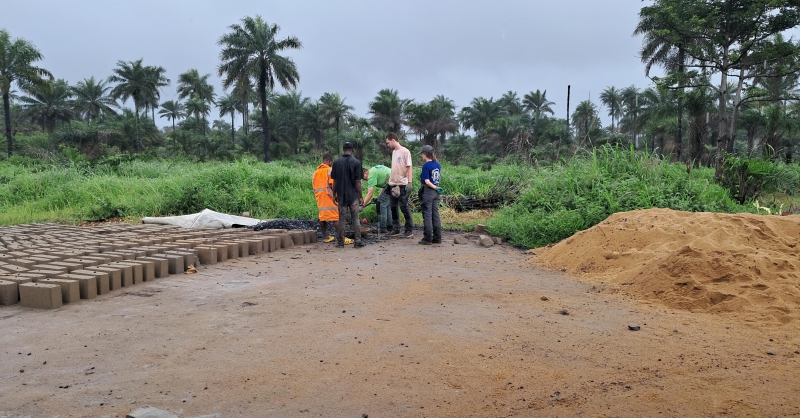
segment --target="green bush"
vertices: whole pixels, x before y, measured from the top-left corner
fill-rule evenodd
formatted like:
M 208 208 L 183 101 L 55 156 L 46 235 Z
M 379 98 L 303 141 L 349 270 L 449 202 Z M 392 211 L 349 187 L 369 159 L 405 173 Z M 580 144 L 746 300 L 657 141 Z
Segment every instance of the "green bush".
M 525 247 L 537 247 L 557 242 L 579 231 L 598 224 L 615 212 L 658 207 L 686 211 L 737 212 L 749 210 L 732 202 L 726 190 L 713 182 L 713 172 L 709 169 L 697 169 L 687 174 L 684 165 L 665 162 L 646 154 L 611 146 L 605 146 L 586 156 L 579 156 L 569 161 L 538 171 L 532 176 L 529 186 L 515 203 L 500 210 L 487 226 L 489 233 L 507 238 L 513 244 Z

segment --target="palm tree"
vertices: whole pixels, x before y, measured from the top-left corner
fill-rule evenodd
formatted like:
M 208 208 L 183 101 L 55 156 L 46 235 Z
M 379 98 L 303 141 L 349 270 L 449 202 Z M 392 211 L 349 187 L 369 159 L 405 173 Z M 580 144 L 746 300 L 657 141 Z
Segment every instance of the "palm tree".
M 297 90 L 293 90 L 287 93 L 277 96 L 274 102 L 275 112 L 283 119 L 282 122 L 286 127 L 285 131 L 290 132 L 285 137 L 291 142 L 290 147 L 296 155 L 299 151 L 299 147 L 301 139 L 301 131 L 305 124 L 304 118 L 306 107 L 311 100 L 307 97 L 303 97 Z M 323 118 L 330 122 L 330 113 L 323 113 Z
M 324 93 L 319 101 L 321 105 L 324 117 L 324 118 L 333 123 L 333 125 L 336 129 L 337 136 L 339 135 L 340 129 L 340 120 L 349 116 L 354 108 L 344 103 L 344 99 L 340 97 L 339 93 Z
M 227 94 L 219 98 L 217 103 L 219 110 L 219 116 L 223 118 L 226 114 L 231 116 L 231 136 L 232 144 L 236 145 L 235 144 L 235 130 L 234 119 L 236 111 L 242 111 L 243 106 L 241 102 L 232 94 Z
M 238 110 L 242 113 L 242 124 L 245 136 L 248 134 L 248 130 L 249 124 L 248 120 L 249 114 L 249 105 L 258 94 L 254 94 L 254 89 L 252 83 L 252 79 L 249 74 L 238 79 L 235 83 L 232 93 L 242 105 L 242 109 Z
M 506 111 L 499 101 L 495 101 L 491 98 L 487 99 L 481 97 L 473 99 L 470 106 L 464 107 L 459 114 L 458 119 L 464 129 L 472 129 L 479 135 L 491 121 L 507 115 Z
M 74 116 L 72 109 L 72 90 L 66 81 L 62 79 L 54 81 L 49 81 L 44 85 L 30 89 L 30 96 L 21 97 L 20 100 L 23 104 L 23 108 L 30 119 L 39 123 L 41 127 L 51 133 L 59 122 L 64 123 L 69 122 Z
M 611 86 L 602 91 L 599 97 L 602 104 L 606 106 L 608 110 L 608 114 L 611 118 L 611 133 L 615 133 L 615 120 L 622 116 L 622 96 L 620 91 L 613 86 Z
M 454 134 L 458 132 L 459 124 L 455 120 L 454 106 L 452 101 L 440 95 L 435 98 L 429 103 L 412 103 L 408 105 L 406 109 L 409 127 L 420 137 L 423 144 L 432 146 L 437 150 L 440 144 L 437 142 L 443 142 L 446 134 L 450 133 Z
M 161 118 L 166 118 L 172 121 L 173 129 L 173 133 L 175 130 L 175 121 L 176 119 L 185 117 L 186 115 L 184 111 L 185 109 L 184 105 L 178 101 L 169 100 L 161 104 L 161 110 L 159 110 L 159 114 Z
M 269 122 L 269 116 L 267 108 L 267 88 L 274 90 L 276 79 L 283 88 L 295 87 L 299 81 L 299 75 L 295 63 L 289 58 L 278 54 L 285 50 L 302 48 L 302 44 L 297 38 L 292 36 L 280 40 L 276 37 L 280 29 L 276 24 L 269 25 L 258 15 L 254 18 L 248 17 L 242 18 L 242 25 L 236 24 L 230 26 L 231 32 L 222 36 L 217 43 L 224 48 L 220 53 L 221 63 L 218 70 L 220 76 L 226 75 L 223 81 L 223 87 L 228 88 L 242 78 L 257 74 L 262 118 L 262 130 L 264 141 L 264 162 L 269 162 L 270 137 Z
M 150 110 L 153 122 L 155 119 L 155 109 L 159 106 L 160 94 L 160 88 L 168 85 L 169 81 L 165 75 L 166 71 L 163 67 L 147 66 L 145 68 L 147 72 L 147 76 L 155 86 L 155 88 L 147 92 L 144 98 L 145 112 L 145 117 Z
M 308 103 L 305 105 L 301 114 L 302 126 L 308 136 L 312 138 L 317 150 L 321 150 L 324 148 L 325 138 L 324 132 L 325 128 L 324 118 L 321 104 L 317 102 L 315 103 Z
M 117 113 L 114 109 L 119 109 L 118 103 L 107 94 L 110 89 L 103 80 L 96 81 L 94 76 L 79 82 L 71 89 L 74 96 L 74 104 L 76 112 L 83 117 L 89 122 L 111 115 L 116 115 Z
M 596 105 L 588 100 L 579 103 L 572 115 L 572 123 L 576 130 L 576 137 L 581 138 L 581 140 L 586 139 L 591 129 L 599 124 L 599 119 Z
M 523 105 L 518 96 L 516 92 L 512 91 L 507 91 L 498 101 L 505 110 L 508 115 L 511 116 L 520 115 L 524 109 Z
M 195 97 L 210 103 L 215 103 L 214 87 L 208 83 L 209 74 L 201 76 L 197 69 L 191 69 L 179 75 L 178 82 L 177 91 L 180 99 L 194 98 Z M 207 123 L 203 118 L 203 132 L 205 135 L 205 127 Z M 197 114 L 194 116 L 200 120 L 200 115 Z
M 162 74 L 166 71 L 161 67 L 152 67 L 142 65 L 142 59 L 134 61 L 118 61 L 117 66 L 113 71 L 114 75 L 110 76 L 108 81 L 117 84 L 112 90 L 110 94 L 115 99 L 120 99 L 125 103 L 129 97 L 133 99 L 135 111 L 136 145 L 137 151 L 141 152 L 143 149 L 139 124 L 139 110 L 141 105 L 148 103 L 154 103 L 154 101 L 159 95 L 158 89 L 170 82 Z
M 202 99 L 196 95 L 186 101 L 185 107 L 187 114 L 192 114 L 196 115 L 196 122 L 202 125 L 202 131 L 205 136 L 206 129 L 206 118 L 210 113 L 210 106 L 207 101 Z
M 41 86 L 45 84 L 45 78 L 52 79 L 52 75 L 47 70 L 31 65 L 35 62 L 42 60 L 43 56 L 34 45 L 23 39 L 12 39 L 7 31 L 3 29 L 0 33 L 0 88 L 3 98 L 5 132 L 7 143 L 7 154 L 10 158 L 13 154 L 13 142 L 11 126 L 10 101 L 11 86 L 15 83 L 22 88 L 28 88 L 34 86 Z
M 370 120 L 371 124 L 377 129 L 388 132 L 399 133 L 404 123 L 406 122 L 404 118 L 406 106 L 413 101 L 406 99 L 400 99 L 397 90 L 387 89 L 381 89 L 378 93 L 374 100 L 368 104 L 369 112 L 372 116 Z
M 543 93 L 538 89 L 534 92 L 532 91 L 524 96 L 522 103 L 525 109 L 533 113 L 534 120 L 539 119 L 542 114 L 547 113 L 554 115 L 554 112 L 551 106 L 556 104 L 548 100 L 546 96 L 546 89 Z

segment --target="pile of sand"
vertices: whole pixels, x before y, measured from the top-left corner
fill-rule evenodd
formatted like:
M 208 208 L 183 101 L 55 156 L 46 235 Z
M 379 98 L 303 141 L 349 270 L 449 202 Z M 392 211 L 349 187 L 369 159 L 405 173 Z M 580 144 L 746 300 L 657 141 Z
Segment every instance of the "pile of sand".
M 663 209 L 649 209 L 614 214 L 602 223 L 551 246 L 532 250 L 535 256 L 531 261 L 538 266 L 565 271 L 582 279 L 602 284 L 597 288 L 607 291 L 620 291 L 628 293 L 641 300 L 659 302 L 671 307 L 706 312 L 729 314 L 754 324 L 785 323 L 800 318 L 800 264 L 798 242 L 800 235 L 800 216 L 773 216 L 746 214 L 689 213 Z

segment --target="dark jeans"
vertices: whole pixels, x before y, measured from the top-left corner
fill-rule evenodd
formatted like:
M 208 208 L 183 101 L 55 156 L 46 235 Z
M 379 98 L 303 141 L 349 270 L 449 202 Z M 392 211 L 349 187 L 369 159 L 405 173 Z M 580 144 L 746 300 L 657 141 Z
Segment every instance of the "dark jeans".
M 439 213 L 439 206 L 440 196 L 437 191 L 428 187 L 424 187 L 421 202 L 421 209 L 423 217 L 424 227 L 424 232 L 423 239 L 426 241 L 437 242 L 441 242 L 441 223 Z
M 399 215 L 398 206 L 405 219 L 405 232 L 411 232 L 413 228 L 413 220 L 410 208 L 408 206 L 408 195 L 407 186 L 400 185 L 401 195 L 396 198 L 391 195 L 391 188 L 394 186 L 387 186 L 388 190 L 387 191 L 390 197 L 390 201 L 393 230 L 399 230 Z
M 354 234 L 354 242 L 361 242 L 361 233 L 360 226 L 358 222 L 359 218 L 359 212 L 360 206 L 358 200 L 355 201 L 344 207 L 340 201 L 339 208 L 340 220 L 338 223 L 336 230 L 337 234 L 336 238 L 337 240 L 337 244 L 344 244 L 344 231 L 346 227 L 348 219 L 352 222 L 352 226 Z
M 387 194 L 388 189 L 384 188 L 380 193 L 376 200 L 376 210 L 379 216 L 379 229 L 388 229 L 392 227 L 392 215 L 390 211 L 390 194 L 391 193 Z

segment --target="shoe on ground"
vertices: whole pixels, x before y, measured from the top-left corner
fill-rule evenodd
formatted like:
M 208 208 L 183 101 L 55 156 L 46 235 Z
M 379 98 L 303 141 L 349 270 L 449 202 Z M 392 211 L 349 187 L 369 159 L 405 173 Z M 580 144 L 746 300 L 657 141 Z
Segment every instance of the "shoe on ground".
M 401 233 L 399 229 L 395 229 L 390 232 L 390 235 L 400 235 Z
M 440 244 L 443 242 L 440 240 L 434 240 L 430 242 L 433 244 Z
M 337 248 L 344 248 L 344 244 L 338 243 L 334 246 Z
M 344 237 L 344 245 L 350 245 L 354 243 L 354 240 L 349 238 Z
M 334 241 L 335 239 L 335 237 L 333 236 L 328 236 L 327 238 L 322 241 L 325 243 L 330 243 Z
M 413 236 L 413 232 L 411 231 L 407 231 L 403 233 L 403 237 L 406 238 L 412 238 Z
M 388 234 L 391 232 L 387 229 L 372 228 L 369 232 L 371 233 L 378 234 Z
M 365 244 L 361 241 L 354 243 L 354 248 L 361 248 L 365 246 Z
M 418 242 L 419 245 L 431 245 L 432 243 L 432 241 L 428 241 L 428 240 L 423 239 Z

